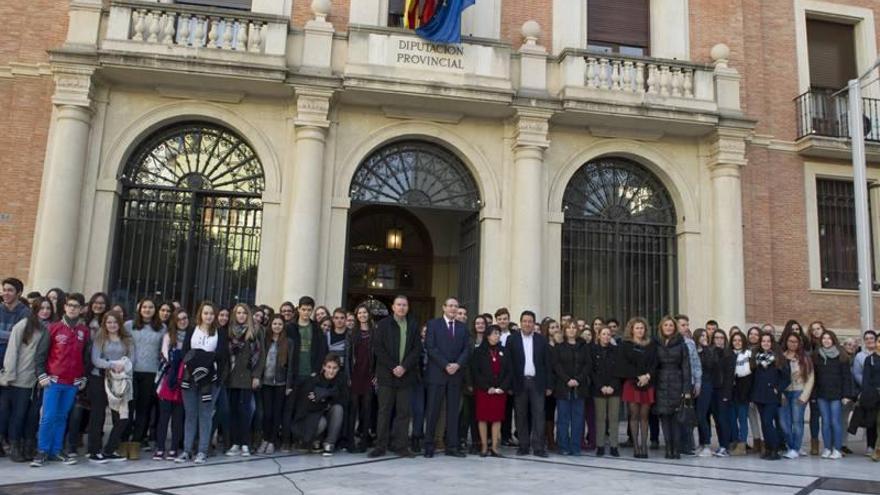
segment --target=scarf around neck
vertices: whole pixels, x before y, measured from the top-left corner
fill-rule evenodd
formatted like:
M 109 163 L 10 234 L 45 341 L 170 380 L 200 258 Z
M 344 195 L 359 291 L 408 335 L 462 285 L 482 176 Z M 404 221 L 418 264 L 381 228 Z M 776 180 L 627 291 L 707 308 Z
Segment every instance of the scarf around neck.
M 833 346 L 829 348 L 821 347 L 818 351 L 818 353 L 826 364 L 829 359 L 834 359 L 839 357 L 840 351 L 836 346 Z

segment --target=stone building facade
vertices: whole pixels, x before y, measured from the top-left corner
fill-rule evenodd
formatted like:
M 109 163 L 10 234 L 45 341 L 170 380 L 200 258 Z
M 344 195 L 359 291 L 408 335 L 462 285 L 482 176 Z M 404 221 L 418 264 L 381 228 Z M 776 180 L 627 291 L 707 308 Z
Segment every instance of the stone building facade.
M 0 34 L 0 75 L 2 184 L 0 273 L 19 276 L 38 291 L 56 287 L 103 291 L 128 303 L 140 297 L 279 303 L 308 293 L 329 306 L 367 302 L 380 313 L 394 292 L 412 293 L 419 313 L 432 314 L 446 294 L 458 294 L 472 307 L 624 318 L 677 311 L 729 325 L 821 319 L 831 328 L 855 330 L 858 298 L 851 281 L 846 181 L 851 178 L 846 135 L 833 125 L 835 100 L 816 91 L 816 29 L 838 29 L 851 38 L 852 65 L 839 70 L 863 71 L 876 60 L 875 1 L 582 0 L 480 0 L 462 16 L 463 44 L 447 47 L 428 44 L 395 23 L 395 0 L 233 0 L 184 2 L 145 0 L 12 1 L 0 6 L 9 28 Z M 868 143 L 869 178 L 880 181 L 880 147 Z M 610 15 L 606 4 L 632 8 Z

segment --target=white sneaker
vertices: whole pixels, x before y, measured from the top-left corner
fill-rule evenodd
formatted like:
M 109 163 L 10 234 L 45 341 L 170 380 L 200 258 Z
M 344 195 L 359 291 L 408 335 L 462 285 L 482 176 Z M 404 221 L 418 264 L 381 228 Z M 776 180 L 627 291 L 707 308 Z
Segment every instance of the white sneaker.
M 722 447 L 719 447 L 718 449 L 713 455 L 717 457 L 728 457 L 730 456 L 726 448 Z
M 807 457 L 809 456 L 809 452 L 805 449 L 803 448 L 799 450 L 798 453 L 800 457 Z
M 831 450 L 830 450 L 826 448 L 822 450 L 821 455 L 820 457 L 824 459 L 828 459 L 831 455 L 832 454 Z
M 867 447 L 864 455 L 867 457 L 871 457 L 874 451 L 874 449 L 868 448 Z
M 264 440 L 265 441 L 262 441 L 256 452 L 258 455 L 262 455 L 266 454 L 266 450 L 268 446 L 268 442 Z
M 698 458 L 699 457 L 711 457 L 713 454 L 712 450 L 707 446 L 700 448 L 697 453 Z
M 251 456 L 251 453 L 249 447 L 246 445 L 242 445 L 241 448 L 241 456 L 243 457 L 247 457 Z
M 799 455 L 797 451 L 793 449 L 790 449 L 784 453 L 783 456 L 784 457 L 788 459 L 796 459 L 800 456 Z
M 194 464 L 200 465 L 201 464 L 205 464 L 207 460 L 207 455 L 204 453 L 202 453 L 201 452 L 196 455 L 194 460 Z
M 265 454 L 268 455 L 273 455 L 275 452 L 275 447 L 273 443 L 269 443 L 267 446 Z
M 241 450 L 239 446 L 240 445 L 232 445 L 230 449 L 224 454 L 227 456 L 236 456 L 241 454 Z
M 829 459 L 835 460 L 840 459 L 843 457 L 842 453 L 836 449 L 834 449 L 831 453 L 828 458 Z

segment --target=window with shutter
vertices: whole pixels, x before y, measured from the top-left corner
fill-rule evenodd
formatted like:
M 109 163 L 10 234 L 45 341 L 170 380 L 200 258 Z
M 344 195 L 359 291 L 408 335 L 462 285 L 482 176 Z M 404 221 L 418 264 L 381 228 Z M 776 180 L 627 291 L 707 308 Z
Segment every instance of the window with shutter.
M 174 3 L 184 4 L 208 6 L 228 8 L 244 10 L 250 11 L 252 7 L 252 0 L 178 0 Z
M 850 25 L 815 19 L 807 19 L 807 28 L 808 54 L 811 89 L 839 89 L 845 86 L 848 80 L 856 77 L 854 27 Z
M 650 17 L 649 0 L 587 0 L 587 24 L 588 48 L 592 50 L 607 53 L 617 53 L 625 55 L 645 56 L 649 55 L 650 39 Z

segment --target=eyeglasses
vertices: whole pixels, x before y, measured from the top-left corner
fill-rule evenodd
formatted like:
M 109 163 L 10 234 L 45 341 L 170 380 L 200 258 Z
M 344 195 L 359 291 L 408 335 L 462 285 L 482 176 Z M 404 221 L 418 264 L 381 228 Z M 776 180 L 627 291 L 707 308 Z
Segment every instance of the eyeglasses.
M 73 309 L 77 309 L 81 308 L 81 305 L 77 303 L 66 303 L 65 306 L 66 307 Z

